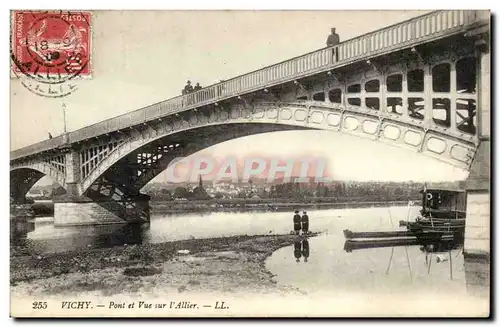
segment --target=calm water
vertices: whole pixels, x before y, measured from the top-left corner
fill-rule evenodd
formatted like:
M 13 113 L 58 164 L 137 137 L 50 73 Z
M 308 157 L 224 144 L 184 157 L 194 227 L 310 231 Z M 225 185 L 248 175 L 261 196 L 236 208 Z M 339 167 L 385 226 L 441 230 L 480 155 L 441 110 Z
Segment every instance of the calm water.
M 318 210 L 309 211 L 311 231 L 324 233 L 308 240 L 307 244 L 300 243 L 277 250 L 267 261 L 265 266 L 276 275 L 276 280 L 280 283 L 297 287 L 307 292 L 320 290 L 340 292 L 363 289 L 385 292 L 408 292 L 416 289 L 455 294 L 465 294 L 470 285 L 476 286 L 481 283 L 475 274 L 466 274 L 467 266 L 460 249 L 432 255 L 421 250 L 419 246 L 409 246 L 354 250 L 348 253 L 344 249 L 345 240 L 342 230 L 349 229 L 356 231 L 400 230 L 399 220 L 411 219 L 418 213 L 418 207 L 375 207 L 369 208 Z M 289 233 L 292 228 L 292 212 L 256 212 L 220 213 L 195 213 L 183 215 L 152 215 L 150 225 L 135 226 L 54 227 L 51 218 L 37 218 L 34 223 L 23 224 L 11 231 L 11 242 L 29 253 L 33 249 L 45 252 L 65 251 L 91 247 L 109 247 L 126 244 L 156 243 L 193 238 L 204 238 L 236 235 L 275 234 Z M 482 265 L 486 272 L 490 268 Z
M 12 242 L 21 246 L 25 244 L 34 245 L 44 252 L 55 252 L 73 250 L 88 247 L 109 247 L 126 244 L 156 243 L 194 238 L 205 238 L 237 235 L 276 234 L 289 233 L 292 228 L 292 212 L 255 212 L 239 212 L 197 213 L 165 215 L 152 215 L 150 224 L 141 226 L 125 225 L 84 226 L 72 227 L 54 227 L 52 217 L 34 219 L 34 223 L 22 224 L 13 232 Z M 391 216 L 396 229 L 400 219 L 405 219 L 408 211 L 407 207 L 376 207 L 372 208 L 339 209 L 308 211 L 311 221 L 311 231 L 328 232 L 338 231 L 340 233 L 345 228 L 369 230 L 383 230 L 391 226 Z M 415 215 L 419 210 L 415 207 L 412 211 Z
M 293 286 L 309 293 L 318 292 L 341 293 L 357 292 L 361 290 L 372 293 L 393 294 L 437 294 L 455 296 L 472 296 L 484 298 L 488 297 L 489 282 L 487 276 L 489 272 L 489 264 L 469 260 L 465 261 L 460 245 L 446 252 L 428 253 L 418 245 L 360 249 L 349 252 L 344 251 L 345 238 L 342 231 L 347 228 L 353 231 L 402 230 L 399 226 L 399 220 L 406 220 L 409 211 L 407 207 L 392 207 L 390 208 L 375 208 L 351 210 L 340 213 L 338 219 L 328 219 L 330 212 L 316 212 L 313 224 L 317 224 L 320 229 L 327 230 L 323 235 L 275 251 L 266 263 L 266 268 L 275 274 L 275 279 L 280 283 Z M 411 208 L 409 217 L 413 218 L 417 212 L 417 208 Z

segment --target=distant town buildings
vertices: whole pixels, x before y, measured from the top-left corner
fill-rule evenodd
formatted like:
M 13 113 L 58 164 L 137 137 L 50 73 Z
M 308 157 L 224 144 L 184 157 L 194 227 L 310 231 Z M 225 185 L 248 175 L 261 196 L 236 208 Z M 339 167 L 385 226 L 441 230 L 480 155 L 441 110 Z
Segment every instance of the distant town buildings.
M 197 182 L 191 183 L 176 183 L 152 182 L 146 185 L 141 191 L 150 195 L 154 199 L 168 200 L 213 199 L 229 199 L 238 198 L 255 199 L 278 198 L 306 198 L 315 197 L 319 198 L 326 197 L 340 200 L 348 198 L 357 198 L 364 200 L 371 201 L 375 199 L 379 201 L 390 200 L 403 200 L 420 198 L 420 191 L 424 188 L 424 183 L 411 181 L 399 182 L 381 182 L 369 181 L 365 182 L 355 181 L 330 181 L 318 183 L 311 182 L 303 183 L 284 182 L 283 178 L 269 183 L 265 178 L 253 178 L 247 182 L 240 181 L 236 183 L 221 181 L 205 180 L 200 176 Z M 55 195 L 63 194 L 64 190 L 61 186 L 55 184 L 46 186 L 35 185 L 25 197 L 35 199 L 50 199 Z M 459 181 L 455 182 L 440 182 L 426 183 L 427 187 L 442 188 L 460 188 Z
M 194 197 L 203 197 L 219 199 L 245 198 L 250 199 L 281 198 L 295 198 L 299 199 L 315 197 L 320 198 L 334 198 L 340 201 L 348 198 L 369 201 L 386 201 L 415 199 L 421 197 L 420 193 L 425 183 L 412 181 L 398 182 L 383 182 L 369 181 L 365 182 L 353 181 L 330 181 L 318 183 L 298 183 L 279 181 L 269 183 L 264 179 L 253 179 L 248 182 L 241 182 L 236 183 L 212 181 L 205 181 L 201 180 L 197 183 L 183 183 L 175 184 L 151 183 L 145 186 L 142 191 L 151 195 L 154 199 L 156 194 L 161 194 L 167 192 L 172 195 L 172 199 Z M 431 183 L 436 186 L 443 185 L 450 186 L 450 181 L 441 183 Z M 458 188 L 458 182 L 452 184 L 456 184 Z

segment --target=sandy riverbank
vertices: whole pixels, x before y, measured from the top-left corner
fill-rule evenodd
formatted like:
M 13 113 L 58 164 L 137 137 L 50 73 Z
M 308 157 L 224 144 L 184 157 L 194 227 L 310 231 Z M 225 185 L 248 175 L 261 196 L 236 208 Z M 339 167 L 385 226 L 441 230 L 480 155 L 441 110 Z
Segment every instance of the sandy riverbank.
M 159 294 L 204 293 L 232 294 L 239 293 L 296 293 L 300 291 L 276 285 L 271 273 L 265 269 L 264 260 L 276 250 L 292 244 L 304 236 L 286 235 L 265 235 L 261 236 L 238 236 L 221 238 L 188 240 L 156 244 L 148 244 L 116 247 L 104 249 L 87 249 L 83 251 L 25 256 L 11 256 L 11 274 L 10 278 L 12 294 L 17 297 L 55 296 L 83 296 L 87 295 L 102 296 L 144 294 L 159 295 Z M 190 254 L 179 254 L 178 250 L 188 250 Z

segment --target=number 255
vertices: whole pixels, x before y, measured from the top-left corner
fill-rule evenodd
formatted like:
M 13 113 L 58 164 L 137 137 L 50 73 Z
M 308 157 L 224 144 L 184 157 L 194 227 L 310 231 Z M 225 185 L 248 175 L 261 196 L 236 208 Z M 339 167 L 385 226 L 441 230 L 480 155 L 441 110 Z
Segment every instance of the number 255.
M 33 308 L 31 309 L 47 309 L 47 302 L 33 302 Z

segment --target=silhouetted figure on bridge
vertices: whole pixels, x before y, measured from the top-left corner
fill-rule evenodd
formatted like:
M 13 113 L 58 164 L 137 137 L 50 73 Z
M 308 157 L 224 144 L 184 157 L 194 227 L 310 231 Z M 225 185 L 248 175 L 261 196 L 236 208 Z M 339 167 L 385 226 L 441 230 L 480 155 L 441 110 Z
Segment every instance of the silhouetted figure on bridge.
M 199 83 L 196 83 L 195 88 L 194 86 L 194 90 L 195 92 L 202 89 L 202 88 Z
M 307 234 L 309 230 L 309 218 L 306 212 L 307 211 L 303 211 L 303 214 L 301 218 L 302 228 L 302 230 L 303 234 Z
M 336 32 L 336 28 L 331 28 L 331 33 L 328 37 L 326 42 L 327 46 L 334 46 L 340 43 L 339 36 Z
M 184 94 L 188 94 L 193 92 L 193 86 L 191 85 L 191 81 L 188 80 L 186 86 L 184 88 Z
M 295 215 L 293 217 L 294 231 L 296 235 L 298 235 L 301 229 L 301 218 L 299 214 L 299 211 L 295 211 Z
M 53 137 L 51 133 L 49 131 L 48 135 L 49 139 L 52 139 Z
M 334 46 L 339 44 L 340 42 L 339 36 L 336 32 L 336 30 L 335 28 L 331 28 L 331 33 L 327 38 L 327 39 L 326 43 L 328 47 Z M 338 60 L 338 51 L 337 53 L 336 49 L 332 49 L 332 58 L 334 62 L 337 62 Z

